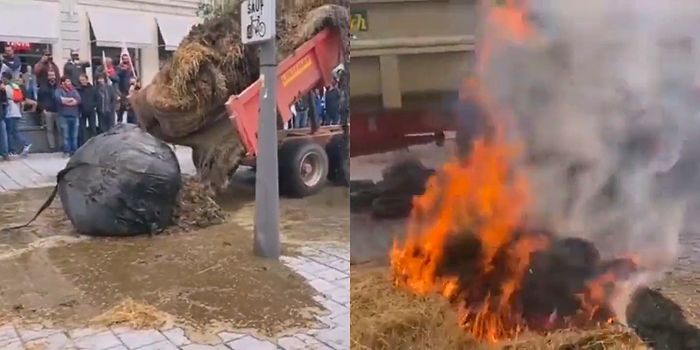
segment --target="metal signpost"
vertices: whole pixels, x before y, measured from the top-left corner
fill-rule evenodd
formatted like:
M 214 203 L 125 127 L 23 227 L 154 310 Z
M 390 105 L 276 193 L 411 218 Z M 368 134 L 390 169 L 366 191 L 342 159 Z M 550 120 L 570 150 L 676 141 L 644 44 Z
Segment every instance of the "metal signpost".
M 243 44 L 252 45 L 259 44 L 260 50 L 260 69 L 262 80 L 260 111 L 258 134 L 258 150 L 256 164 L 257 168 L 256 177 L 256 207 L 254 233 L 254 253 L 263 257 L 278 259 L 281 253 L 279 226 L 279 201 L 277 127 L 276 93 L 277 88 L 276 31 L 276 0 L 246 0 L 241 3 L 241 36 Z

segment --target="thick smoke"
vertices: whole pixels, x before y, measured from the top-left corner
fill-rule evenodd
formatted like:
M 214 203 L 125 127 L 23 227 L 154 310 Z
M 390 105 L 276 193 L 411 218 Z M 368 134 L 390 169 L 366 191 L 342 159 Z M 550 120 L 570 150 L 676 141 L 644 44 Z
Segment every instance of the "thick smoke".
M 697 178 L 700 149 L 698 126 L 696 76 L 700 61 L 700 42 L 693 36 L 700 31 L 700 2 L 696 0 L 661 1 L 657 0 L 550 0 L 531 1 L 529 17 L 536 25 L 538 35 L 523 42 L 514 41 L 504 32 L 502 23 L 487 23 L 481 39 L 495 50 L 479 75 L 487 90 L 499 105 L 511 108 L 518 139 L 526 144 L 523 166 L 527 167 L 535 202 L 528 221 L 563 235 L 592 239 L 605 257 L 634 253 L 645 268 L 660 273 L 675 261 L 679 233 L 682 228 L 687 199 L 698 190 Z

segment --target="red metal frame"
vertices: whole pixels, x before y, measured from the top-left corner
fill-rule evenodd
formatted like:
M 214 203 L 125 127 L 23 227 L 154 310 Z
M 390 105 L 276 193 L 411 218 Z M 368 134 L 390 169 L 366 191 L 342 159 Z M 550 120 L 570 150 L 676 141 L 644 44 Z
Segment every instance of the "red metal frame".
M 357 156 L 384 152 L 401 149 L 414 145 L 443 141 L 447 131 L 456 131 L 456 125 L 453 113 L 446 109 L 435 110 L 427 109 L 401 109 L 397 110 L 385 110 L 373 112 L 352 112 L 350 134 L 350 156 Z
M 342 42 L 339 30 L 325 29 L 295 50 L 295 52 L 281 62 L 278 67 L 277 109 L 286 124 L 292 117 L 290 107 L 298 97 L 306 94 L 316 87 L 323 85 L 331 85 L 333 69 L 342 63 Z M 238 95 L 231 96 L 226 104 L 230 116 L 240 135 L 249 157 L 255 156 L 257 152 L 257 135 L 260 104 L 260 93 L 263 79 L 259 79 Z

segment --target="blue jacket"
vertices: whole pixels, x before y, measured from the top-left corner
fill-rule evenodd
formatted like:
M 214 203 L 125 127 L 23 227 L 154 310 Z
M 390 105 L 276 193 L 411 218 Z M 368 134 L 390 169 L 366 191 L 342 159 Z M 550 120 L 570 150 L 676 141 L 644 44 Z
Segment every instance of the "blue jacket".
M 79 92 L 74 87 L 71 91 L 67 91 L 62 88 L 58 88 L 55 93 L 55 97 L 59 106 L 59 115 L 63 117 L 80 117 L 80 104 L 81 100 Z M 74 106 L 70 106 L 64 105 L 61 99 L 64 98 L 73 98 L 79 103 Z

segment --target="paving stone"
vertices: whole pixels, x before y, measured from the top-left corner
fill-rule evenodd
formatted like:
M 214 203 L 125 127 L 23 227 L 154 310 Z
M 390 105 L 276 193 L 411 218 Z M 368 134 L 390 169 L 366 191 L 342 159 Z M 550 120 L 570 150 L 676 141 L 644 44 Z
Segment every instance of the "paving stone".
M 350 269 L 350 262 L 346 260 L 338 259 L 335 260 L 335 261 L 327 265 L 333 268 L 342 272 L 348 273 Z
M 116 347 L 120 345 L 123 345 L 119 339 L 115 334 L 108 330 L 95 334 L 87 336 L 80 338 L 74 339 L 74 344 L 78 349 L 93 350 L 99 350 L 108 349 L 112 347 Z
M 182 328 L 175 327 L 171 329 L 161 332 L 168 340 L 177 346 L 181 346 L 191 344 L 191 341 L 186 337 L 185 332 Z
M 304 334 L 298 334 L 293 337 L 300 339 L 306 344 L 306 349 L 315 350 L 332 350 L 332 348 L 324 344 L 317 339 L 310 335 Z
M 68 336 L 73 339 L 84 337 L 90 335 L 96 334 L 101 332 L 106 331 L 106 329 L 92 328 L 80 328 L 76 329 L 70 330 L 68 332 Z
M 129 350 L 129 348 L 123 345 L 119 345 L 105 349 L 103 350 Z
M 308 281 L 310 281 L 316 279 L 318 278 L 314 275 L 310 273 L 305 272 L 300 270 L 295 270 L 296 273 L 303 277 Z
M 156 343 L 147 345 L 143 347 L 139 348 L 136 349 L 139 350 L 177 350 L 180 348 L 169 341 L 165 340 L 167 341 L 163 341 Z
M 64 332 L 60 332 L 47 336 L 49 337 L 32 340 L 26 343 L 26 348 L 33 348 L 44 350 L 61 350 L 65 349 L 73 344 L 72 342 Z
M 61 330 L 55 329 L 20 329 L 18 330 L 20 338 L 25 342 L 28 342 L 37 339 L 41 338 L 45 338 L 51 335 L 62 332 Z
M 131 330 L 117 335 L 124 345 L 128 347 L 133 349 L 160 342 L 167 341 L 167 338 L 157 330 Z
M 333 316 L 349 312 L 349 308 L 343 305 L 325 297 L 319 296 L 314 296 L 313 299 L 320 303 L 323 307 L 329 311 L 331 316 Z
M 310 281 L 309 280 L 309 285 L 310 285 L 317 291 L 321 293 L 328 292 L 338 287 L 332 283 L 320 278 L 317 278 Z
M 251 349 L 260 350 L 277 350 L 278 348 L 276 345 L 268 341 L 264 341 L 248 335 L 239 339 L 226 343 L 228 347 L 234 350 L 253 350 Z
M 337 350 L 346 350 L 350 348 L 350 343 L 349 328 L 344 328 L 336 327 L 338 328 L 333 328 L 319 331 L 315 337 L 322 342 L 328 345 Z
M 299 270 L 315 276 L 318 276 L 318 274 L 329 269 L 327 266 L 311 260 L 306 260 L 302 265 L 298 266 Z
M 25 348 L 18 338 L 16 341 L 10 342 L 3 344 L 2 344 L 0 348 L 4 350 L 25 350 Z
M 351 278 L 347 277 L 346 278 L 332 282 L 334 285 L 347 289 L 349 292 L 350 288 L 350 279 Z
M 340 287 L 335 289 L 334 289 L 325 293 L 327 295 L 334 301 L 340 304 L 346 304 L 350 302 L 350 293 L 349 289 Z
M 217 334 L 224 344 L 234 340 L 239 339 L 247 335 L 247 334 L 242 333 L 228 332 L 222 332 Z
M 331 320 L 335 326 L 343 328 L 349 329 L 350 325 L 350 312 L 338 315 L 331 317 Z
M 307 349 L 308 345 L 302 340 L 296 337 L 283 337 L 278 340 L 278 346 L 285 350 L 300 350 Z
M 13 325 L 6 325 L 2 327 L 0 327 L 0 346 L 4 343 L 8 343 L 16 341 L 19 341 L 19 336 Z
M 114 327 L 110 328 L 113 333 L 117 335 L 128 332 L 134 330 L 132 329 L 133 328 L 120 326 L 121 327 Z
M 350 251 L 349 246 L 347 248 L 329 247 L 324 247 L 320 248 L 321 251 L 328 254 L 332 255 L 343 260 L 347 260 L 348 261 L 350 260 L 349 251 Z
M 194 344 L 191 344 L 181 347 L 182 350 L 230 350 L 230 348 L 223 344 L 215 345 Z
M 325 280 L 331 282 L 343 279 L 348 277 L 348 275 L 339 271 L 336 270 L 329 267 L 325 267 L 325 269 L 316 273 L 316 276 Z

